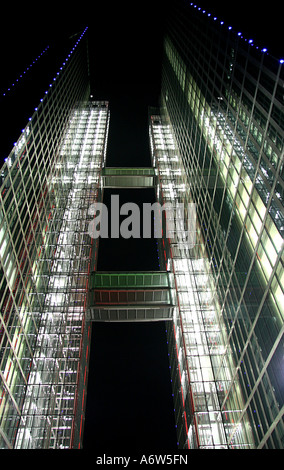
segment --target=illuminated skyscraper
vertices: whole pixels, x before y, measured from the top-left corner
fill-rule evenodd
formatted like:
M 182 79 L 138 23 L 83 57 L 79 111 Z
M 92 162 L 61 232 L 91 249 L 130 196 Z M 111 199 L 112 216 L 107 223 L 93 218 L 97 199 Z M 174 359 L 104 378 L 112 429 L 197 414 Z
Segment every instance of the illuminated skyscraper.
M 174 2 L 165 31 L 162 70 L 161 108 L 150 111 L 149 126 L 152 168 L 107 168 L 106 161 L 109 115 L 108 103 L 90 100 L 86 31 L 77 39 L 1 169 L 0 246 L 1 277 L 0 350 L 0 448 L 82 448 L 92 322 L 118 322 L 165 321 L 167 329 L 178 443 L 181 449 L 238 448 L 283 448 L 284 433 L 283 422 L 283 123 L 283 61 L 278 61 L 230 26 L 192 3 Z M 174 212 L 174 223 L 162 212 L 162 237 L 156 239 L 160 271 L 121 272 L 97 271 L 98 240 L 90 237 L 89 228 L 94 216 L 93 203 L 102 201 L 104 188 L 155 188 L 157 203 L 183 204 L 184 212 Z M 193 237 L 189 240 L 183 236 L 189 231 Z
M 197 221 L 196 246 L 191 250 L 174 235 L 164 247 L 174 276 L 177 293 L 177 307 L 172 324 L 168 327 L 179 443 L 181 448 L 283 448 L 284 440 L 283 413 L 284 368 L 283 353 L 283 236 L 284 226 L 283 203 L 283 87 L 284 83 L 283 60 L 278 60 L 268 54 L 266 49 L 197 5 L 189 2 L 174 2 L 165 29 L 162 81 L 162 108 L 152 115 L 150 126 L 153 161 L 159 176 L 158 197 L 164 200 L 188 201 L 196 203 Z
M 21 135 L 1 170 L 0 254 L 1 258 L 1 339 L 0 448 L 78 448 L 82 445 L 90 337 L 91 329 L 84 316 L 91 259 L 92 239 L 88 236 L 89 206 L 100 198 L 99 176 L 104 163 L 108 125 L 108 103 L 86 101 L 89 97 L 89 83 L 87 65 L 87 51 L 84 31 L 66 58 L 59 71 Z

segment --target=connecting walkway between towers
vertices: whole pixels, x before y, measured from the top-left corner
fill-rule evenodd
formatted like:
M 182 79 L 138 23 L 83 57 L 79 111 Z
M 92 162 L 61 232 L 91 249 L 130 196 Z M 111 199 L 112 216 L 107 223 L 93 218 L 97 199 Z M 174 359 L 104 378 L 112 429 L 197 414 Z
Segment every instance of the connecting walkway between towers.
M 92 321 L 115 322 L 125 322 L 171 320 L 173 316 L 173 311 L 174 305 L 172 297 L 172 282 L 171 273 L 159 271 L 137 272 L 98 272 L 91 272 L 90 279 L 88 297 L 87 319 Z
M 143 188 L 156 187 L 158 181 L 158 177 L 153 167 L 136 167 L 132 168 L 124 167 L 105 167 L 102 171 L 103 188 L 135 188 L 139 189 Z M 207 188 L 211 189 L 216 188 L 222 188 L 222 182 L 218 171 L 211 168 L 205 168 L 194 178 L 194 183 L 197 177 L 201 188 Z M 192 178 L 188 176 L 189 183 L 191 182 Z
M 156 180 L 155 169 L 152 167 L 137 167 L 133 168 L 121 167 L 106 167 L 102 169 L 103 188 L 135 188 L 137 189 L 153 187 L 156 185 Z
M 90 274 L 87 304 L 87 319 L 92 321 L 115 322 L 135 322 L 167 320 L 173 320 L 173 311 L 175 304 L 173 300 L 174 295 L 172 274 L 166 271 L 128 272 L 110 272 L 94 271 Z M 121 167 L 105 167 L 102 171 L 102 178 L 103 188 L 118 188 L 141 189 L 156 187 L 157 179 L 154 167 L 137 167 L 133 168 Z

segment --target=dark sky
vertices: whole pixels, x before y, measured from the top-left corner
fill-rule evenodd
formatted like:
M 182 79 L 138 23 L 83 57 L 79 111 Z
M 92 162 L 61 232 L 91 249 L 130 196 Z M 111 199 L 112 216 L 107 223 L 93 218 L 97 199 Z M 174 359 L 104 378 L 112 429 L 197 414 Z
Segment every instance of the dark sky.
M 61 44 L 61 40 L 89 26 L 92 93 L 96 99 L 109 100 L 111 116 L 107 160 L 107 165 L 136 166 L 150 166 L 147 113 L 149 105 L 156 106 L 159 102 L 161 41 L 166 7 L 172 2 L 157 0 L 141 2 L 77 2 L 73 7 L 72 2 L 49 2 L 43 5 L 39 2 L 32 8 L 25 3 L 2 7 L 0 22 L 1 65 L 0 91 L 9 85 L 47 45 Z M 85 448 L 97 453 L 104 449 L 147 450 L 156 442 L 156 449 L 176 450 L 176 440 L 172 409 L 170 382 L 167 358 L 165 327 L 163 323 L 150 324 L 109 324 L 95 325 L 93 333 L 86 421 Z M 282 6 L 279 0 L 266 4 L 241 0 L 237 2 L 205 1 L 198 3 L 214 13 L 227 19 L 242 30 L 250 32 L 281 55 L 280 45 L 280 32 L 282 28 Z M 17 136 L 13 130 L 16 126 L 20 129 L 26 125 L 28 105 L 35 99 L 31 92 L 41 88 L 41 78 L 34 78 L 32 83 L 27 75 L 18 93 L 26 93 L 26 105 L 18 106 L 16 93 L 14 100 L 0 104 L 2 130 L 0 146 L 1 160 Z M 156 266 L 155 248 L 131 243 L 117 254 L 119 250 L 107 243 L 102 248 L 100 263 L 103 268 L 103 259 L 108 260 L 107 269 L 131 269 L 141 266 L 141 256 L 145 265 Z M 8 115 L 10 124 L 4 127 Z
M 42 94 L 42 77 L 31 78 L 30 72 L 26 74 L 21 87 L 16 87 L 22 100 L 25 94 L 25 103 L 20 105 L 14 92 L 15 100 L 10 103 L 1 99 L 1 91 L 9 87 L 31 62 L 39 54 L 50 44 L 50 52 L 59 45 L 62 39 L 83 30 L 87 24 L 89 31 L 92 91 L 96 98 L 109 100 L 113 125 L 109 131 L 115 135 L 120 135 L 120 159 L 124 158 L 124 164 L 131 164 L 134 154 L 148 164 L 145 148 L 145 128 L 147 133 L 147 106 L 157 104 L 160 86 L 160 61 L 161 39 L 164 23 L 164 14 L 171 4 L 170 0 L 145 0 L 139 3 L 128 1 L 115 2 L 81 2 L 72 8 L 68 2 L 57 3 L 53 1 L 44 6 L 39 2 L 27 8 L 26 3 L 20 3 L 15 10 L 13 3 L 8 2 L 1 8 L 0 25 L 0 107 L 1 125 L 7 120 L 7 115 L 12 116 L 9 125 L 10 133 L 1 129 L 0 156 L 1 162 L 11 148 L 18 135 L 16 129 L 22 130 Z M 282 6 L 279 1 L 273 0 L 262 5 L 257 1 L 241 0 L 230 2 L 222 0 L 202 0 L 198 4 L 228 22 L 269 49 L 273 55 L 280 57 L 284 56 L 284 50 L 282 36 Z M 49 73 L 53 74 L 52 65 L 48 65 L 48 53 L 36 63 L 44 65 L 44 75 L 47 82 Z M 117 153 L 109 149 L 109 162 L 116 161 Z M 40 67 L 36 65 L 32 69 L 40 71 Z M 32 93 L 26 92 L 31 85 Z M 39 92 L 34 94 L 39 87 Z
M 151 324 L 108 324 L 94 325 L 90 369 L 96 371 L 89 381 L 84 447 L 87 451 L 89 448 L 131 451 L 145 451 L 161 449 L 177 450 L 177 443 L 173 411 L 165 328 L 164 322 Z M 99 99 L 108 99 L 110 104 L 110 124 L 107 162 L 108 166 L 151 166 L 148 131 L 148 105 L 157 106 L 159 102 L 160 78 L 161 25 L 158 21 L 153 7 L 141 11 L 136 5 L 130 15 L 125 11 L 116 11 L 118 19 L 109 31 L 107 20 L 103 37 L 108 41 L 102 49 L 97 50 L 101 37 L 101 31 L 93 31 L 90 50 L 92 86 L 92 94 Z M 101 240 L 99 255 L 99 269 L 120 270 L 149 270 L 158 268 L 156 246 L 153 240 L 131 240 Z M 123 191 L 119 191 L 121 202 L 155 201 L 153 191 Z M 105 202 L 108 203 L 111 191 L 105 193 Z
M 90 369 L 96 371 L 89 380 L 84 449 L 90 448 L 131 451 L 146 451 L 162 449 L 177 450 L 177 441 L 174 421 L 165 327 L 165 323 L 152 323 L 150 324 L 108 324 L 94 325 Z M 107 164 L 117 166 L 151 166 L 148 131 L 148 105 L 157 106 L 159 102 L 160 82 L 160 62 L 162 27 L 154 7 L 143 2 L 138 5 L 134 4 L 131 12 L 120 10 L 120 4 L 114 12 L 118 18 L 109 30 L 107 19 L 103 37 L 108 41 L 102 49 L 96 50 L 101 40 L 101 31 L 93 31 L 90 52 L 91 62 L 92 92 L 95 97 L 109 100 L 111 116 L 107 157 Z M 156 246 L 153 240 L 133 240 L 101 240 L 99 255 L 99 269 L 120 270 L 149 270 L 158 268 Z M 155 201 L 153 191 L 126 191 L 119 191 L 121 202 Z M 109 201 L 110 191 L 105 193 L 105 203 Z M 162 10 L 158 16 L 162 17 Z M 99 67 L 100 73 L 96 72 Z

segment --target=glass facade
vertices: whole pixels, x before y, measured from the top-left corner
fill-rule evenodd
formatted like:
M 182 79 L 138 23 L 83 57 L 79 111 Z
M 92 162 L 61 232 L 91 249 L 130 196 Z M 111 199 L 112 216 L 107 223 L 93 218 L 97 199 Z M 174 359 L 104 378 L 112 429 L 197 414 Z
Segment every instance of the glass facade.
M 1 269 L 0 359 L 1 367 L 0 416 L 0 448 L 81 448 L 83 430 L 88 359 L 91 327 L 84 319 L 89 270 L 96 259 L 91 257 L 92 241 L 87 232 L 90 218 L 87 213 L 90 204 L 100 198 L 99 176 L 105 158 L 108 123 L 108 103 L 87 102 L 89 94 L 89 84 L 86 39 L 85 30 L 73 47 L 57 75 L 1 169 L 0 251 Z
M 175 327 L 176 341 L 183 352 L 179 361 L 181 376 L 178 382 L 182 386 L 184 395 L 190 391 L 190 403 L 180 403 L 184 410 L 182 447 L 283 448 L 283 412 L 284 367 L 283 360 L 283 165 L 283 64 L 258 48 L 241 34 L 192 3 L 178 2 L 173 7 L 166 26 L 162 78 L 162 107 L 157 116 L 152 118 L 151 127 L 153 157 L 160 179 L 160 186 L 164 198 L 185 200 L 184 191 L 188 199 L 196 204 L 197 223 L 196 246 L 187 252 L 176 245 L 174 239 L 170 241 L 167 257 L 172 261 L 179 294 L 179 313 Z M 198 304 L 183 300 L 183 288 L 190 294 L 190 298 L 199 297 Z M 180 283 L 183 275 L 185 284 Z
M 171 231 L 168 237 L 163 237 L 164 254 L 167 269 L 173 273 L 176 298 L 173 321 L 167 326 L 173 376 L 176 419 L 178 426 L 178 440 L 181 448 L 227 448 L 227 437 L 231 438 L 232 446 L 248 448 L 248 440 L 246 435 L 249 431 L 246 419 L 236 434 L 235 426 L 223 420 L 219 398 L 224 387 L 232 380 L 229 361 L 225 353 L 225 329 L 216 300 L 214 280 L 198 222 L 193 216 L 188 221 L 188 226 L 183 225 L 177 212 L 175 223 L 175 230 Z M 157 196 L 162 204 L 169 203 L 182 203 L 186 208 L 190 202 L 190 195 L 184 167 L 170 125 L 160 115 L 152 115 L 150 127 L 153 161 L 158 177 Z M 191 239 L 184 239 L 182 231 L 190 228 L 191 223 L 196 232 L 194 247 Z M 238 402 L 234 403 L 232 411 L 237 419 L 244 405 L 239 395 Z M 222 361 L 223 375 L 217 382 L 213 370 L 219 366 Z M 170 222 L 169 218 L 164 217 L 164 234 Z
M 165 29 L 162 69 L 161 107 L 150 111 L 149 126 L 152 168 L 106 168 L 106 151 L 109 122 L 108 102 L 89 101 L 88 57 L 85 30 L 76 42 L 1 169 L 0 238 L 1 299 L 0 328 L 0 449 L 82 448 L 92 321 L 166 321 L 179 447 L 183 449 L 223 449 L 284 448 L 283 408 L 284 373 L 283 310 L 284 299 L 283 240 L 284 225 L 283 142 L 284 120 L 283 109 L 284 65 L 212 15 L 194 4 L 174 1 Z M 185 208 L 171 213 L 162 210 L 162 237 L 156 239 L 160 271 L 110 272 L 97 271 L 98 240 L 89 236 L 89 226 L 94 217 L 90 210 L 94 202 L 102 202 L 104 188 L 155 188 L 157 202 Z

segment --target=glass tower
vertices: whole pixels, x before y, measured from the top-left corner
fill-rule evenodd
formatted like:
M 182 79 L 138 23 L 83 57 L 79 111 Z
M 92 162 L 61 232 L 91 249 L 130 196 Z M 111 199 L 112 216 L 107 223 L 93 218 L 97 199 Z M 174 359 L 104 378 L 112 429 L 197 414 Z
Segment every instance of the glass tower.
M 283 411 L 284 368 L 283 359 L 283 230 L 283 93 L 284 79 L 283 64 L 232 27 L 191 2 L 173 2 L 165 30 L 162 64 L 161 107 L 149 111 L 149 132 L 152 168 L 106 167 L 106 152 L 109 122 L 109 103 L 88 100 L 90 95 L 86 30 L 77 38 L 68 54 L 1 169 L 0 244 L 1 293 L 0 334 L 0 448 L 30 449 L 47 448 L 82 448 L 92 322 L 163 321 L 166 325 L 179 449 L 225 449 L 284 448 Z M 102 201 L 105 188 L 155 189 L 157 202 L 171 204 L 176 210 L 159 214 L 162 237 L 156 237 L 159 271 L 114 272 L 97 270 L 98 239 L 90 237 L 89 228 L 94 218 L 93 204 Z
M 88 225 L 91 219 L 88 209 L 91 204 L 100 199 L 101 189 L 99 183 L 100 172 L 105 160 L 108 125 L 108 104 L 103 102 L 88 102 L 89 86 L 86 33 L 86 29 L 77 40 L 29 121 L 1 169 L 0 249 L 1 271 L 0 357 L 1 369 L 0 414 L 0 447 L 22 449 L 33 448 L 80 448 L 82 443 L 91 327 L 84 316 L 93 241 L 88 235 Z
M 189 2 L 176 2 L 172 7 L 165 29 L 162 77 L 161 109 L 153 111 L 150 122 L 153 162 L 159 176 L 158 197 L 163 200 L 195 202 L 197 219 L 195 247 L 190 250 L 174 232 L 165 245 L 165 255 L 175 278 L 177 294 L 177 307 L 173 322 L 168 327 L 179 443 L 181 448 L 284 448 L 283 409 L 284 372 L 283 351 L 283 235 L 284 229 L 283 194 L 283 60 L 277 60 L 241 33 L 197 5 Z

